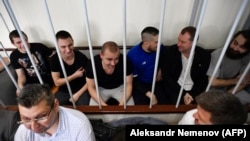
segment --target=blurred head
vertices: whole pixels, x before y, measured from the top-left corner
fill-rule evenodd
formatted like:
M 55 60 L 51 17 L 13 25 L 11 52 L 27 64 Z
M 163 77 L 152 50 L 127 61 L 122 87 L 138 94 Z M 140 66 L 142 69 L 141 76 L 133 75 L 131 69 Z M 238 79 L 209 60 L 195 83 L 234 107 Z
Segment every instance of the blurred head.
M 17 97 L 17 101 L 21 119 L 20 124 L 24 124 L 27 128 L 37 133 L 41 133 L 44 132 L 50 128 L 57 122 L 58 118 L 58 109 L 59 105 L 57 100 L 55 100 L 54 96 L 51 91 L 49 86 L 48 85 L 36 84 L 27 84 L 21 91 L 20 95 Z
M 119 62 L 120 50 L 118 46 L 115 42 L 111 41 L 110 41 L 103 43 L 102 49 L 100 55 L 101 60 L 102 58 L 102 65 L 104 69 L 107 74 L 112 74 L 115 68 L 115 65 Z
M 74 55 L 74 42 L 72 37 L 70 33 L 66 31 L 62 30 L 60 32 L 59 30 L 56 34 L 56 37 L 57 41 L 60 51 L 60 52 L 62 56 L 62 58 L 73 57 Z
M 19 35 L 17 30 L 14 30 L 9 33 L 9 38 L 12 44 L 16 47 L 17 47 L 18 50 L 23 53 L 27 53 L 26 52 L 24 44 L 21 39 L 21 36 Z M 28 47 L 30 46 L 28 42 L 28 38 L 26 34 L 22 31 L 20 32 L 23 34 L 24 40 L 25 40 Z
M 241 31 L 238 31 L 234 36 L 230 43 L 229 47 L 227 49 L 226 53 L 227 57 L 234 59 L 239 59 L 243 57 L 249 53 L 250 49 L 250 30 L 245 30 Z
M 141 33 L 142 42 L 142 46 L 145 51 L 148 52 L 156 51 L 157 50 L 158 38 L 159 30 L 157 28 L 153 27 L 147 27 L 143 29 Z
M 182 53 L 188 53 L 188 54 L 190 53 L 194 38 L 196 30 L 196 28 L 191 26 L 186 26 L 188 27 L 183 28 L 178 37 L 178 43 L 177 41 L 178 50 Z
M 226 93 L 221 91 L 220 91 L 211 90 L 206 92 L 202 93 L 195 98 L 197 102 L 197 112 L 192 115 L 195 119 L 195 124 L 201 125 L 222 124 L 243 124 L 246 122 L 247 118 L 247 112 L 246 108 L 235 95 Z

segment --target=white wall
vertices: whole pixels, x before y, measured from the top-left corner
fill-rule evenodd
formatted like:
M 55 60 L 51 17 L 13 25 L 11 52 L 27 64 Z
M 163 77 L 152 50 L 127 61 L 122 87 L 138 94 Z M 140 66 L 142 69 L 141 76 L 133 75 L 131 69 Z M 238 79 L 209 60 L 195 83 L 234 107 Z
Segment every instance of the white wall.
M 123 42 L 123 0 L 86 0 L 91 36 L 91 44 L 94 46 L 101 46 L 105 41 L 110 40 L 116 41 L 121 46 Z M 226 39 L 241 5 L 242 0 L 208 0 L 205 13 L 200 31 L 200 37 L 198 44 L 203 46 L 205 48 L 214 48 L 223 47 Z M 49 46 L 54 46 L 54 38 L 51 30 L 50 29 L 49 21 L 45 11 L 44 0 L 9 0 L 10 3 L 20 27 L 23 30 L 27 33 L 31 42 L 41 42 Z M 69 31 L 72 35 L 75 41 L 75 46 L 88 46 L 86 30 L 84 22 L 83 5 L 83 0 L 47 0 L 55 31 L 56 32 L 61 29 Z M 130 46 L 140 42 L 140 31 L 146 26 L 154 26 L 159 28 L 162 0 L 127 0 L 127 45 Z M 176 43 L 178 34 L 183 27 L 188 25 L 191 15 L 194 0 L 166 0 L 166 10 L 164 24 L 164 31 L 162 37 L 162 42 L 167 45 Z M 15 48 L 11 44 L 8 38 L 9 31 L 6 28 L 2 19 L 0 19 L 0 40 L 6 48 Z M 10 30 L 14 29 L 12 22 L 2 1 L 0 3 L 0 11 L 7 23 Z M 247 8 L 242 16 L 238 25 L 237 30 L 242 28 L 250 9 Z M 248 0 L 248 7 L 250 7 L 250 3 Z

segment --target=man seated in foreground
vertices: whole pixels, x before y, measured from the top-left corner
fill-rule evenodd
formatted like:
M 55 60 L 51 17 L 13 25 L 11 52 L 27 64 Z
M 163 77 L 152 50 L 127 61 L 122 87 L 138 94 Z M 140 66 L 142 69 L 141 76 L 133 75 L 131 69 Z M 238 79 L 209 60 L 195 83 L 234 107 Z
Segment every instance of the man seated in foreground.
M 247 120 L 248 112 L 247 114 L 247 109 L 240 101 L 236 96 L 231 94 L 227 94 L 226 92 L 215 90 L 209 90 L 211 91 L 204 92 L 195 98 L 197 102 L 197 108 L 189 111 L 185 114 L 179 122 L 178 124 L 181 125 L 195 125 L 193 124 L 200 125 L 231 124 L 245 124 Z
M 21 121 L 17 122 L 22 125 L 20 125 L 15 135 L 15 141 L 38 141 L 42 140 L 59 141 L 95 141 L 94 133 L 90 122 L 86 116 L 82 112 L 72 109 L 66 108 L 59 106 L 58 100 L 54 98 L 54 96 L 51 92 L 50 88 L 46 85 L 36 84 L 27 84 L 21 91 L 20 95 L 17 97 L 18 107 L 20 114 Z

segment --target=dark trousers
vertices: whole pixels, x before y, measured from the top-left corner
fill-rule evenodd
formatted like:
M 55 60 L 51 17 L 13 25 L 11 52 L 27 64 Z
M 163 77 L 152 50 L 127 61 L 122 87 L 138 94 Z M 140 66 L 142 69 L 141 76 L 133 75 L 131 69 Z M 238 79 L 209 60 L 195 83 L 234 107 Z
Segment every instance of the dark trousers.
M 179 88 L 175 89 L 177 88 L 172 88 L 168 86 L 162 81 L 156 83 L 156 91 L 155 91 L 157 99 L 158 99 L 158 104 L 161 105 L 175 105 L 177 102 L 180 90 L 181 87 L 179 85 Z M 188 91 L 183 90 L 180 100 L 180 103 L 178 104 L 184 104 L 184 99 L 183 101 L 184 94 Z
M 151 91 L 152 85 L 152 83 L 145 83 L 141 82 L 136 78 L 134 78 L 133 83 L 133 88 L 132 93 L 135 105 L 149 105 L 150 101 L 150 100 L 146 95 L 147 91 Z
M 69 101 L 70 97 L 70 94 L 68 93 L 63 92 L 59 91 L 58 90 L 55 94 L 55 96 L 58 100 L 60 105 L 72 105 L 72 102 Z M 89 105 L 90 97 L 89 93 L 87 92 L 85 92 L 85 93 L 81 95 L 77 101 L 74 103 L 77 105 Z

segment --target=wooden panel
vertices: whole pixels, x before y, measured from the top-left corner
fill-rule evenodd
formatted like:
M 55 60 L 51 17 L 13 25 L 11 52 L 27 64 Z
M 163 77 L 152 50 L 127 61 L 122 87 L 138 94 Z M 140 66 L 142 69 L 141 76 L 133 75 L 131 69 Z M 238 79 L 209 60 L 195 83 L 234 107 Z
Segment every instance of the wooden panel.
M 81 111 L 85 113 L 86 114 L 140 114 L 151 113 L 149 114 L 160 113 L 184 113 L 187 111 L 196 107 L 196 105 L 191 105 L 185 106 L 187 105 L 181 105 L 177 108 L 176 109 L 175 105 L 156 105 L 151 107 L 150 109 L 148 105 L 138 105 L 134 106 L 127 106 L 125 110 L 123 106 L 103 106 L 100 110 L 99 106 L 77 106 L 76 109 Z M 7 108 L 5 109 L 12 110 L 18 110 L 17 105 L 7 105 Z M 73 106 L 63 106 L 66 107 L 73 108 Z M 3 110 L 2 106 L 0 109 L 1 110 Z

